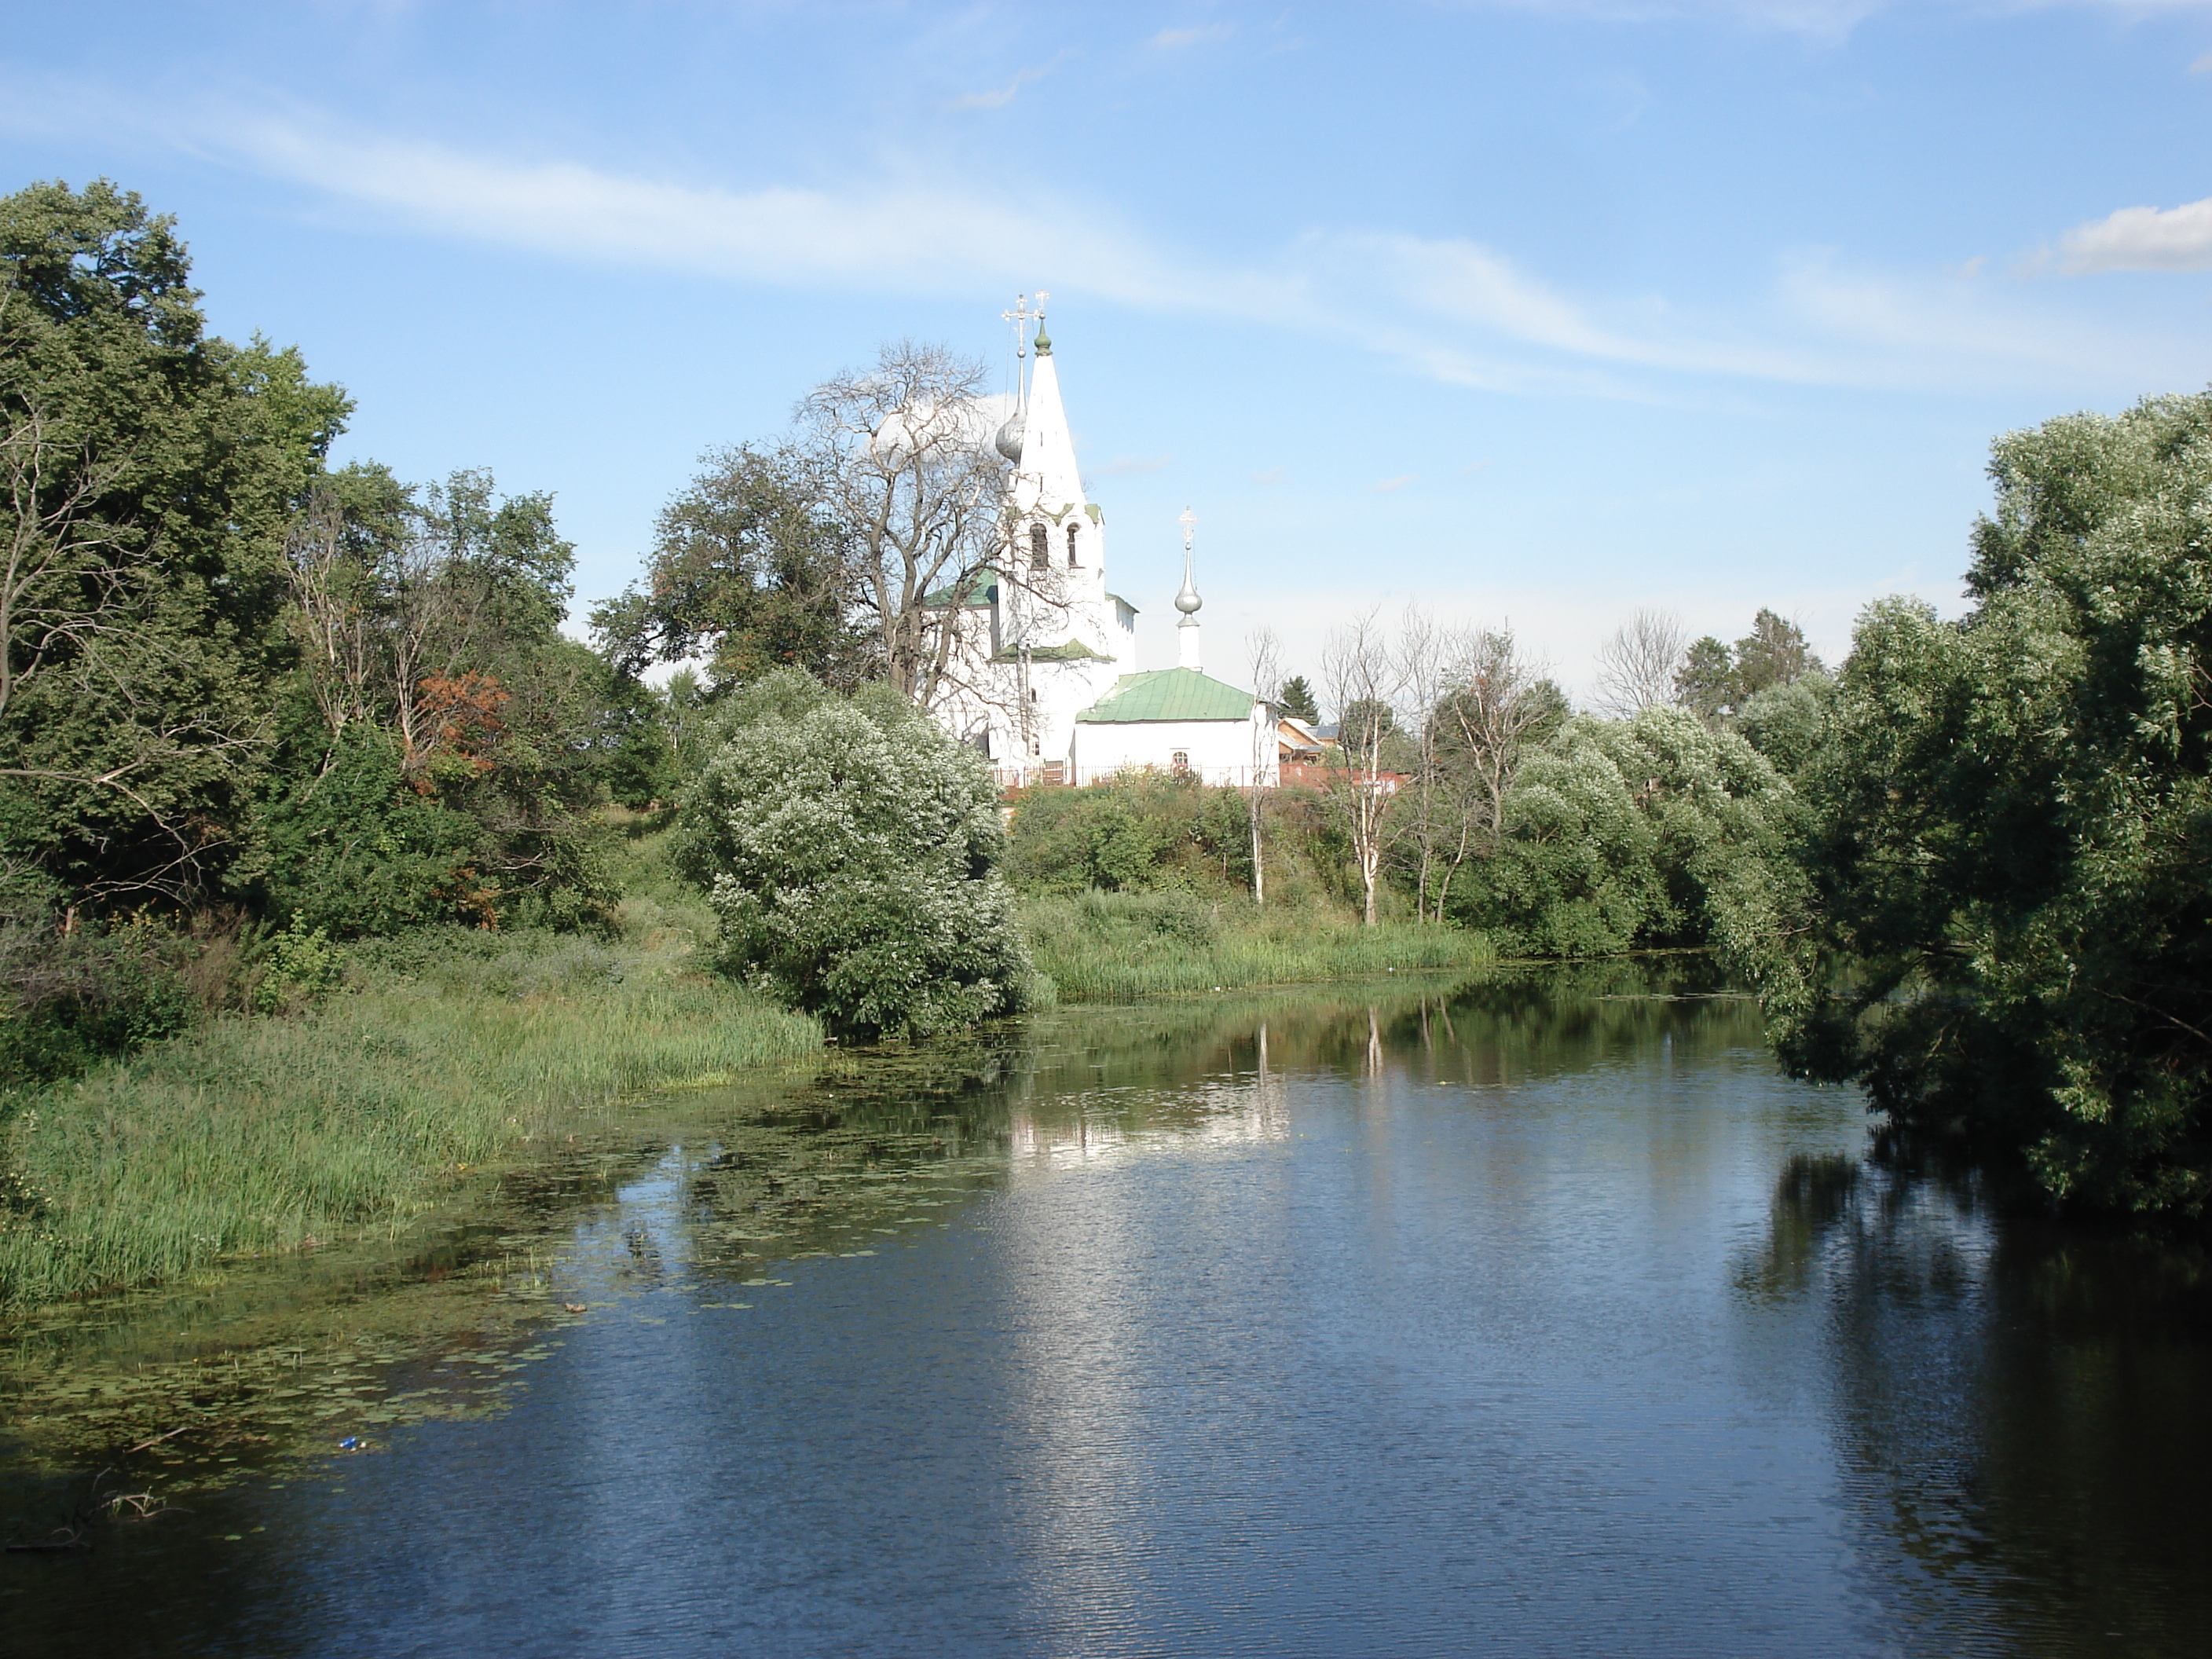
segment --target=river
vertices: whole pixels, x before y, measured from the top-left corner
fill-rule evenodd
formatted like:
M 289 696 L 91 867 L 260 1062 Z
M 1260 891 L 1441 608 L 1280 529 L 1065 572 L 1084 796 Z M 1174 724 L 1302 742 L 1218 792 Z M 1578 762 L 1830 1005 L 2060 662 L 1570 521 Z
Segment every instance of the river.
M 20 1393 L 0 1507 L 26 1540 L 83 1494 L 146 1496 L 149 1522 L 107 1506 L 76 1548 L 0 1557 L 0 1651 L 13 1656 L 1188 1656 L 2199 1654 L 2212 1621 L 2212 1354 L 2203 1255 L 1999 1217 L 1972 1179 L 1901 1176 L 1873 1163 L 1858 1097 L 1788 1080 L 1760 1045 L 1756 1011 L 1685 963 L 1063 1012 L 963 1043 L 843 1060 L 776 1085 L 676 1096 L 510 1182 L 510 1214 L 380 1277 L 286 1292 L 278 1271 L 185 1304 L 144 1299 L 73 1347 L 52 1333 L 15 1374 L 216 1376 L 228 1340 L 233 1393 L 202 1393 L 192 1432 L 127 1456 L 47 1433 L 66 1413 Z

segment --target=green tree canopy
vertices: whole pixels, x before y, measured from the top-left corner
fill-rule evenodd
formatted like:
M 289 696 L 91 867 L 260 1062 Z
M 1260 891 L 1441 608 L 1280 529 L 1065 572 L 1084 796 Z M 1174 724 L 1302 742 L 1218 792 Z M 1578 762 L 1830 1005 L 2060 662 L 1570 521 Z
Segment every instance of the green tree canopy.
M 0 676 L 0 841 L 85 897 L 137 901 L 199 890 L 234 847 L 248 781 L 267 744 L 267 684 L 289 652 L 281 629 L 284 534 L 351 406 L 337 388 L 310 382 L 299 356 L 256 340 L 242 349 L 206 334 L 185 250 L 168 218 L 149 215 L 137 197 L 100 180 L 80 191 L 49 182 L 0 198 L 0 537 L 7 553 L 0 601 L 6 667 Z
M 1318 705 L 1315 694 L 1305 677 L 1299 675 L 1290 678 L 1281 687 L 1279 703 L 1284 714 L 1310 723 L 1318 722 L 1320 717 Z
M 1996 511 L 1977 524 L 1969 586 L 1978 604 L 1956 623 L 1911 600 L 1885 601 L 1863 616 L 1805 787 L 1820 814 L 1806 865 L 1818 902 L 1754 952 L 1787 1054 L 1816 1075 L 1864 1079 L 1875 1104 L 1902 1128 L 2024 1158 L 2054 1197 L 2083 1206 L 2203 1218 L 2212 1188 L 2212 397 L 2152 398 L 2117 418 L 2079 414 L 2006 436 L 1994 448 Z M 1832 995 L 1819 945 L 1856 964 L 1849 991 Z
M 605 653 L 621 672 L 635 676 L 650 663 L 704 659 L 712 686 L 723 689 L 783 666 L 799 667 L 830 684 L 848 689 L 872 673 L 878 652 L 870 632 L 852 620 L 860 598 L 859 541 L 829 505 L 836 492 L 819 475 L 820 462 L 789 447 L 766 449 L 746 446 L 708 453 L 702 472 L 660 512 L 645 580 L 593 609 L 591 623 Z
M 1778 870 L 1785 872 L 1799 811 L 1792 789 L 1744 738 L 1711 728 L 1686 710 L 1653 707 L 1625 721 L 1577 716 L 1545 747 L 1525 758 L 1505 805 L 1504 832 L 1493 852 L 1458 889 L 1455 910 L 1462 921 L 1491 931 L 1510 949 L 1536 955 L 1589 956 L 1638 948 L 1731 940 L 1772 910 Z
M 1711 635 L 1693 641 L 1675 678 L 1674 702 L 1711 722 L 1741 714 L 1753 697 L 1826 672 L 1797 623 L 1765 607 L 1757 611 L 1751 632 L 1729 647 Z

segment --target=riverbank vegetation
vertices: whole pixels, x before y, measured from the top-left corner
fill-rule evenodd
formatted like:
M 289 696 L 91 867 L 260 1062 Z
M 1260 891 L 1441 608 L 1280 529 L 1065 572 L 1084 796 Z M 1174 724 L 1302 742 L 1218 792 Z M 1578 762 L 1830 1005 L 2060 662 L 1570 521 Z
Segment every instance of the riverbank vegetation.
M 2206 399 L 2160 400 L 2117 420 L 2075 416 L 1998 445 L 1998 510 L 1976 531 L 1972 615 L 1954 623 L 1902 601 L 1874 606 L 1833 674 L 1790 620 L 1763 609 L 1732 645 L 1644 612 L 1607 647 L 1593 708 L 1580 711 L 1509 630 L 1355 619 L 1280 702 L 1334 720 L 1323 764 L 1261 796 L 1159 773 L 999 797 L 983 762 L 920 713 L 949 688 L 940 594 L 994 556 L 1002 461 L 973 442 L 978 374 L 938 348 L 901 346 L 811 394 L 787 437 L 714 452 L 658 522 L 644 581 L 593 611 L 592 646 L 564 635 L 574 558 L 546 494 L 510 495 L 465 464 L 431 482 L 328 459 L 353 406 L 292 350 L 210 335 L 175 228 L 125 191 L 54 184 L 0 198 L 0 1301 L 18 1304 L 406 1219 L 570 1107 L 808 1052 L 825 1037 L 925 1035 L 1044 1005 L 1543 957 L 1711 948 L 1759 984 L 1793 1066 L 1863 1084 L 1896 1130 L 2024 1163 L 2057 1201 L 2146 1217 L 2202 1218 L 2212 1184 L 2202 880 L 2212 752 Z

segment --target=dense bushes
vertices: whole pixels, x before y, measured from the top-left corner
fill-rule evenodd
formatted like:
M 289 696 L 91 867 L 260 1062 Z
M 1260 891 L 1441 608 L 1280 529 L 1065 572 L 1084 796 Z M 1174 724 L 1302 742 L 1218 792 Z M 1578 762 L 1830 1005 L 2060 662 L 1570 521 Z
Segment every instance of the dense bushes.
M 947 1030 L 1024 1006 L 1037 992 L 997 867 L 1006 848 L 995 793 L 984 762 L 885 687 L 868 687 L 849 700 L 832 694 L 799 670 L 770 675 L 732 697 L 724 719 L 724 739 L 687 799 L 679 820 L 678 866 L 706 889 L 721 928 L 717 957 L 727 972 L 768 987 L 796 1006 L 864 1030 L 917 1034 Z

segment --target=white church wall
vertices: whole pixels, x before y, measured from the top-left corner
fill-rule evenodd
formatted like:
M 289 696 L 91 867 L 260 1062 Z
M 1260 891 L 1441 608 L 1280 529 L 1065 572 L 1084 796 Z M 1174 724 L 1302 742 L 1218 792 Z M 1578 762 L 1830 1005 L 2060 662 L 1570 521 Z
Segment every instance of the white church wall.
M 1079 722 L 1074 726 L 1072 783 L 1101 782 L 1121 771 L 1152 767 L 1161 770 L 1186 769 L 1209 785 L 1273 787 L 1279 781 L 1274 748 L 1262 715 L 1253 720 Z M 1179 769 L 1174 757 L 1179 754 L 1185 757 Z

